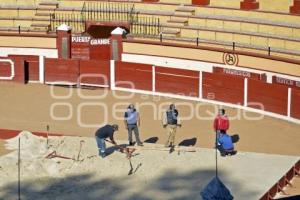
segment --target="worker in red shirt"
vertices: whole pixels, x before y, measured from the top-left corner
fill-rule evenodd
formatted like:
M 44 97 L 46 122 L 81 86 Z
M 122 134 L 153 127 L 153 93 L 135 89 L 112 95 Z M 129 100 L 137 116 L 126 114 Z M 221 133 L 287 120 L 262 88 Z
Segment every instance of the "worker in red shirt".
M 213 123 L 214 129 L 217 135 L 217 139 L 218 139 L 221 131 L 225 131 L 226 132 L 229 128 L 229 122 L 228 118 L 225 113 L 225 109 L 219 109 L 219 113 L 218 114 L 214 120 L 214 125 Z

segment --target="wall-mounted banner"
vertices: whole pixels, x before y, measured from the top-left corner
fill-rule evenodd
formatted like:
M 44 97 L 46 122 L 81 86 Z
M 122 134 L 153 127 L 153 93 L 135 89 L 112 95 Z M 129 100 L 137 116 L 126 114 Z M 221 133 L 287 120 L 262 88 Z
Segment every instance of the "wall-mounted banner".
M 72 43 L 89 43 L 91 45 L 110 45 L 110 40 L 107 38 L 92 38 L 89 36 L 72 36 Z
M 300 81 L 297 81 L 289 79 L 279 77 L 275 76 L 273 76 L 273 83 L 284 85 L 288 86 L 293 88 L 300 89 Z
M 239 76 L 252 79 L 266 81 L 266 74 L 262 74 L 250 72 L 241 70 L 233 69 L 224 68 L 220 67 L 215 67 L 214 65 L 213 70 L 213 72 L 216 73 L 227 74 L 225 75 Z

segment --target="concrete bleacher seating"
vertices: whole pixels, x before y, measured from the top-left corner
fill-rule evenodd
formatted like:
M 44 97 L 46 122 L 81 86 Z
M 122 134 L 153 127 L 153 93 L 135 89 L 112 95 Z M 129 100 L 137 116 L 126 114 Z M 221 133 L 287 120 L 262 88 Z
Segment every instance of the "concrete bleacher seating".
M 31 24 L 31 28 L 35 30 L 48 31 L 50 26 L 50 14 L 54 12 L 54 10 L 58 8 L 58 3 L 59 2 L 55 1 L 47 2 L 40 2 L 37 7 L 37 10 L 34 17 L 35 21 Z
M 54 1 L 45 1 L 31 0 L 27 1 L 23 0 L 19 0 L 15 1 L 9 1 L 1 2 L 0 7 L 1 10 L 0 19 L 2 30 L 14 31 L 20 27 L 20 30 L 26 30 L 26 32 L 30 32 L 30 31 L 43 33 L 47 33 L 49 29 L 50 23 L 50 13 L 54 13 L 54 10 L 58 8 L 58 2 Z
M 1 1 L 0 4 L 0 6 L 10 6 L 14 7 L 17 6 L 21 6 L 25 7 L 23 6 L 33 7 L 37 6 L 40 1 L 41 0 L 4 0 L 6 1 Z
M 259 9 L 251 11 L 247 11 L 239 9 L 241 0 L 210 0 L 209 6 L 192 6 L 192 0 L 162 0 L 157 3 L 151 3 L 147 4 L 135 1 L 135 8 L 139 13 L 139 17 L 158 17 L 162 26 L 162 38 L 167 39 L 172 38 L 173 42 L 192 41 L 198 40 L 205 41 L 209 43 L 222 44 L 229 46 L 234 42 L 240 47 L 262 49 L 268 49 L 269 46 L 280 53 L 292 51 L 298 52 L 300 48 L 300 15 L 289 15 L 290 7 L 294 5 L 294 0 L 257 0 L 259 3 Z M 85 1 L 59 0 L 61 1 L 23 0 L 10 0 L 0 3 L 1 10 L 0 15 L 0 24 L 2 31 L 8 29 L 15 30 L 16 27 L 21 26 L 21 28 L 47 34 L 50 24 L 50 15 L 52 12 L 65 14 L 80 13 Z M 82 33 L 83 27 L 77 26 L 77 22 L 71 22 L 72 26 L 81 29 L 79 30 L 73 29 L 74 32 Z M 117 2 L 106 2 L 112 4 L 126 4 L 133 3 L 133 1 L 121 1 Z M 261 12 L 263 11 L 272 11 L 270 12 Z

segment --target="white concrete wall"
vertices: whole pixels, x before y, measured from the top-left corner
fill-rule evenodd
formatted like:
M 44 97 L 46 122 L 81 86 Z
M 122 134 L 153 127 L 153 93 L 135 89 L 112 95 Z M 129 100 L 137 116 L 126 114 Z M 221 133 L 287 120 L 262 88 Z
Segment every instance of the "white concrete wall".
M 58 50 L 56 49 L 48 49 L 30 48 L 23 48 L 5 47 L 0 47 L 0 56 L 1 56 L 5 57 L 10 54 L 19 55 L 31 55 L 44 56 L 48 58 L 58 58 Z

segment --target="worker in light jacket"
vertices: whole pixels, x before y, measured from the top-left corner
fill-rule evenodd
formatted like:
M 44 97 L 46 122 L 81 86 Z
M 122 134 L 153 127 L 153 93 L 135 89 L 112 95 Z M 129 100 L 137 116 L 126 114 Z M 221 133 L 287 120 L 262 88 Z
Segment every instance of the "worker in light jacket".
M 163 127 L 166 128 L 167 128 L 167 134 L 168 138 L 165 144 L 165 147 L 171 147 L 175 145 L 175 140 L 177 128 L 178 126 L 181 127 L 181 125 L 180 121 L 178 117 L 179 114 L 177 109 L 176 109 L 174 104 L 171 104 L 166 112 L 164 112 L 163 119 Z
M 127 109 L 127 110 L 124 115 L 124 121 L 125 127 L 128 131 L 128 135 L 129 145 L 133 145 L 132 132 L 134 132 L 136 141 L 138 146 L 143 146 L 143 144 L 140 139 L 139 134 L 139 128 L 138 128 L 140 125 L 140 117 L 138 112 L 135 108 L 133 104 L 130 104 Z

